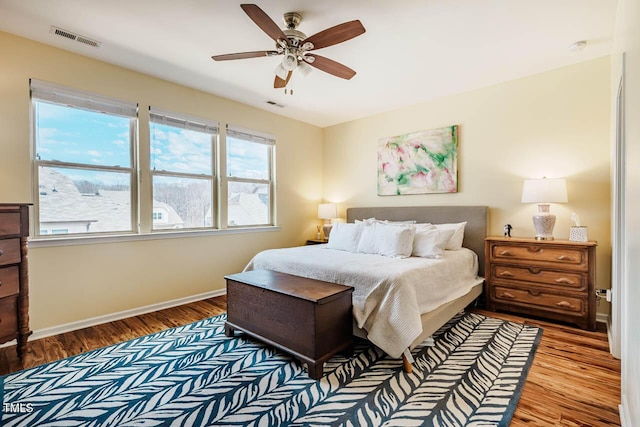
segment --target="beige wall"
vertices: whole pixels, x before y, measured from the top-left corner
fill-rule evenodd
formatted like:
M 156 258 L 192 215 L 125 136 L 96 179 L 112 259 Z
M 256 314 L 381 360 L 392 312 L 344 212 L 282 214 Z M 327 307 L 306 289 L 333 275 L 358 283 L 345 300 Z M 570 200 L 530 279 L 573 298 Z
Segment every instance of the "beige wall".
M 534 236 L 534 231 L 531 218 L 537 209 L 535 205 L 520 203 L 523 180 L 528 178 L 563 177 L 567 179 L 569 203 L 552 205 L 551 209 L 558 216 L 554 234 L 558 238 L 568 239 L 572 212 L 576 212 L 588 229 L 590 239 L 598 241 L 597 258 L 597 287 L 606 288 L 610 286 L 610 158 L 609 136 L 610 116 L 609 56 L 588 62 L 374 116 L 324 129 L 324 195 L 327 200 L 339 203 L 344 217 L 344 209 L 351 206 L 426 205 L 488 205 L 490 209 L 490 235 L 502 235 L 504 223 L 513 224 L 513 236 Z M 377 196 L 377 142 L 378 138 L 455 124 L 459 125 L 459 193 L 403 196 Z M 608 312 L 607 304 L 600 304 L 599 312 Z
M 321 200 L 322 132 L 319 128 L 155 78 L 0 32 L 0 159 L 0 202 L 32 202 L 30 151 L 31 147 L 29 116 L 29 77 L 115 98 L 138 102 L 140 106 L 140 138 L 142 147 L 148 138 L 146 111 L 149 105 L 261 131 L 276 135 L 278 223 L 280 231 L 88 245 L 56 247 L 32 247 L 30 253 L 31 327 L 36 330 L 224 288 L 223 275 L 241 270 L 255 253 L 266 248 L 296 245 L 315 235 L 317 203 Z

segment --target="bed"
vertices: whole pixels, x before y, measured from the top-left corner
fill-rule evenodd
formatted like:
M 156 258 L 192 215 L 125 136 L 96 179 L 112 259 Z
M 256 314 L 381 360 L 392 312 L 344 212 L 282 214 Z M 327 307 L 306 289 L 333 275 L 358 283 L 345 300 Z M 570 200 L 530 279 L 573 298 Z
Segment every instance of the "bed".
M 354 334 L 368 339 L 392 357 L 403 357 L 406 369 L 410 370 L 411 357 L 409 350 L 424 341 L 456 314 L 476 299 L 482 292 L 484 270 L 484 240 L 486 236 L 488 208 L 484 206 L 427 206 L 423 207 L 363 207 L 347 209 L 347 224 L 369 219 L 437 224 L 466 222 L 461 250 L 448 251 L 439 259 L 412 257 L 403 259 L 331 249 L 326 245 L 315 245 L 262 251 L 250 261 L 245 270 L 267 269 L 300 276 L 353 286 Z M 424 280 L 424 267 L 429 269 L 430 279 Z M 457 274 L 456 280 L 449 279 Z

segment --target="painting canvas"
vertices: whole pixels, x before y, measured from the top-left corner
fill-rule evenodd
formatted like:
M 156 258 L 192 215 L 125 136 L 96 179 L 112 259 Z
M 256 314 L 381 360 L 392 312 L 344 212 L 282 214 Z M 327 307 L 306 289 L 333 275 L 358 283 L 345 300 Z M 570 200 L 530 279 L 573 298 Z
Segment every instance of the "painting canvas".
M 378 147 L 378 195 L 395 195 L 437 193 L 452 193 L 457 192 L 457 126 L 449 126 L 436 129 L 417 132 L 391 137 L 381 138 Z

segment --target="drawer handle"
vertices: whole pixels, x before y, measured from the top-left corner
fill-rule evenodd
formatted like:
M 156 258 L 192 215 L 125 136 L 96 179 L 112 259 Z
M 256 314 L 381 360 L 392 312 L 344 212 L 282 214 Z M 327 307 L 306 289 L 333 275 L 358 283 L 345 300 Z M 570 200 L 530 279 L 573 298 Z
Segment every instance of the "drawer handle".
M 562 277 L 554 280 L 556 281 L 554 282 L 561 284 L 575 284 L 575 282 L 569 279 Z
M 556 302 L 556 306 L 558 306 L 564 308 L 574 308 L 574 306 L 570 303 L 566 301 L 561 301 L 557 303 Z
M 498 276 L 505 277 L 512 277 L 515 275 L 509 271 L 505 270 L 498 273 Z
M 4 255 L 3 254 L 3 250 L 1 248 L 0 250 L 0 256 Z
M 560 255 L 562 256 L 558 256 L 557 259 L 563 261 L 572 261 L 573 259 L 572 257 L 565 255 Z
M 514 295 L 508 292 L 503 292 L 498 296 L 506 298 L 514 299 L 515 297 Z
M 531 252 L 538 252 L 542 251 L 543 248 L 538 246 L 530 247 L 532 246 L 528 247 L 528 250 Z
M 507 250 L 504 250 L 500 252 L 499 255 L 506 256 L 514 256 L 516 255 L 512 252 Z
M 540 274 L 541 270 L 540 268 L 528 268 L 528 269 L 531 274 L 535 274 L 536 275 Z
M 540 292 L 538 291 L 529 290 L 528 293 L 533 296 L 540 296 Z

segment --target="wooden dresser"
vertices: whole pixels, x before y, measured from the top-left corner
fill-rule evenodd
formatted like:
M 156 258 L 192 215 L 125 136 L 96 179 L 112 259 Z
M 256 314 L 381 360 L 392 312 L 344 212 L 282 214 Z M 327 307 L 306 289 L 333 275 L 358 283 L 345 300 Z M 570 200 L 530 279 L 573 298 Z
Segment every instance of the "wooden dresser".
M 490 237 L 485 240 L 485 294 L 487 309 L 520 313 L 575 324 L 584 329 L 595 330 L 596 324 L 595 269 L 596 241 L 576 242 L 564 240 L 541 241 L 527 238 L 512 238 Z
M 31 332 L 29 328 L 28 295 L 27 237 L 29 229 L 28 204 L 0 204 L 0 344 L 17 338 L 17 354 L 21 359 L 26 351 L 27 339 Z

